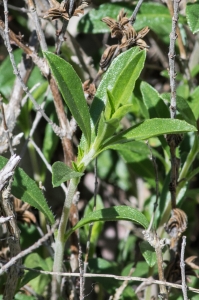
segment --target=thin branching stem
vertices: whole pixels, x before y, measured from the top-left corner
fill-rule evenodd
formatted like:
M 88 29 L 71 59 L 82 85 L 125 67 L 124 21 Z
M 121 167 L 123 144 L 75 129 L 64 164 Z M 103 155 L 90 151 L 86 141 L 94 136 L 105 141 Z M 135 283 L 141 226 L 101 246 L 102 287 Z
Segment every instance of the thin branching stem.
M 135 23 L 137 14 L 144 0 L 139 0 L 136 6 L 132 15 L 129 20 L 132 25 Z
M 164 285 L 170 287 L 171 287 L 182 290 L 182 285 L 164 281 L 156 280 L 152 278 L 146 278 L 130 276 L 120 276 L 112 274 L 104 274 L 88 273 L 84 273 L 84 277 L 89 278 L 113 278 L 117 280 L 122 280 L 144 282 L 149 285 L 153 284 Z M 80 273 L 63 272 L 53 272 L 40 270 L 28 268 L 26 267 L 21 267 L 22 269 L 29 270 L 33 272 L 36 272 L 41 274 L 52 275 L 60 276 L 65 277 L 79 277 L 80 275 Z M 190 287 L 187 287 L 188 291 L 191 291 L 196 293 L 199 294 L 199 289 L 194 288 Z
M 181 249 L 180 266 L 181 270 L 182 286 L 183 298 L 184 300 L 188 300 L 187 291 L 186 279 L 185 272 L 185 264 L 184 259 L 186 243 L 186 236 L 183 236 L 182 239 Z
M 0 93 L 0 107 L 2 114 L 2 118 L 4 129 L 5 133 L 6 131 L 7 140 L 9 147 L 11 155 L 14 155 L 14 151 L 12 147 L 12 144 L 9 132 L 9 130 L 7 126 L 5 115 L 4 111 L 4 107 L 2 101 L 3 99 Z
M 48 240 L 51 235 L 53 235 L 54 232 L 57 226 L 57 222 L 52 226 L 51 230 L 35 243 L 33 245 L 26 249 L 22 251 L 17 255 L 9 260 L 9 262 L 2 266 L 2 268 L 0 270 L 0 275 L 4 274 L 8 269 L 9 268 L 15 264 L 18 260 L 22 259 L 22 258 L 30 253 L 32 253 L 35 249 L 39 248 L 42 244 Z
M 13 53 L 12 52 L 12 48 L 10 42 L 9 36 L 8 19 L 8 15 L 7 0 L 3 0 L 4 6 L 5 23 L 4 34 L 5 41 L 5 45 L 8 51 L 11 63 L 15 74 L 19 80 L 20 83 L 24 91 L 28 96 L 34 105 L 36 110 L 41 112 L 42 115 L 45 119 L 52 127 L 53 131 L 58 135 L 60 135 L 61 134 L 60 129 L 57 125 L 52 122 L 44 112 L 40 106 L 36 101 L 32 95 L 29 91 L 28 87 L 27 87 L 22 79 L 19 71 L 16 65 Z
M 168 58 L 169 56 L 169 68 L 170 82 L 171 94 L 170 113 L 171 119 L 174 119 L 176 114 L 176 82 L 175 77 L 176 79 L 175 62 L 175 42 L 177 38 L 176 28 L 177 28 L 178 17 L 179 5 L 180 1 L 178 0 L 174 0 L 174 13 L 172 19 L 172 30 L 170 34 L 170 44 Z
M 149 143 L 146 144 L 148 145 L 151 155 L 151 159 L 154 167 L 155 175 L 156 189 L 155 187 L 156 194 L 156 198 L 154 203 L 153 212 L 148 230 L 151 230 L 153 225 L 154 220 L 157 207 L 158 207 L 159 191 L 159 181 L 158 172 L 158 168 L 155 157 L 153 156 L 151 148 L 149 144 Z

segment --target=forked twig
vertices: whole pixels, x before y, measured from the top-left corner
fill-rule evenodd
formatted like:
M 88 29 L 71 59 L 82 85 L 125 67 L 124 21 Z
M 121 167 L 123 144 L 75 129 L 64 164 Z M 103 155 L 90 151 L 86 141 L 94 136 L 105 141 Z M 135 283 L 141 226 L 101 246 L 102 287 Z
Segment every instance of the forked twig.
M 186 279 L 185 272 L 185 265 L 184 258 L 186 242 L 186 236 L 183 236 L 182 239 L 181 249 L 180 266 L 181 270 L 182 286 L 183 298 L 184 300 L 188 300 L 187 291 Z

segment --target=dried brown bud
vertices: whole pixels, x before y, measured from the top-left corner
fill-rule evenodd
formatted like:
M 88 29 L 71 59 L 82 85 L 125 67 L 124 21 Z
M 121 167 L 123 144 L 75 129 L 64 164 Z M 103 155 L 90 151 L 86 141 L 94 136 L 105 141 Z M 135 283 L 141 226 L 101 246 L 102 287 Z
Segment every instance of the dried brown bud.
M 32 221 L 32 223 L 36 223 L 36 219 L 33 213 L 28 210 L 30 207 L 31 206 L 27 203 L 24 203 L 20 200 L 14 197 L 14 207 L 17 217 L 17 221 L 21 222 L 26 223 L 29 225 L 30 225 Z
M 178 147 L 181 142 L 183 138 L 183 134 L 168 134 L 167 136 L 166 134 L 166 139 L 169 146 L 172 147 L 176 147 L 174 148 Z
M 93 100 L 94 97 L 96 92 L 95 84 L 94 83 L 90 83 L 90 80 L 86 80 L 83 84 L 83 88 L 84 92 L 85 95 L 87 100 L 89 101 Z
M 186 230 L 187 226 L 187 216 L 184 211 L 178 208 L 176 208 L 172 210 L 172 215 L 165 227 L 166 232 L 172 237 L 177 238 L 179 238 L 184 231 Z
M 114 45 L 112 46 L 108 46 L 105 50 L 101 58 L 100 62 L 100 66 L 102 70 L 107 70 L 107 69 L 111 63 L 114 58 L 120 53 L 118 45 Z
M 188 265 L 191 269 L 195 270 L 199 270 L 199 264 L 198 257 L 196 256 L 192 256 L 188 257 L 185 261 L 186 265 Z
M 45 18 L 53 18 L 51 19 L 64 18 L 65 20 L 69 20 L 72 16 L 77 16 L 80 14 L 84 14 L 84 8 L 88 6 L 88 2 L 86 1 L 82 1 L 76 0 L 73 2 L 70 1 L 70 0 L 65 3 L 65 1 L 63 1 L 60 3 L 55 0 L 53 0 L 53 7 L 49 9 L 44 17 Z

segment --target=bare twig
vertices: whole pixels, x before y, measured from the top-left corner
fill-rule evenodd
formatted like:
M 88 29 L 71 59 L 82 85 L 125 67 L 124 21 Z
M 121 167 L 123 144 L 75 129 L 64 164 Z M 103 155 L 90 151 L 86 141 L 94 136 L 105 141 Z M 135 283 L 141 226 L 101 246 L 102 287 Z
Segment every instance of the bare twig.
M 78 299 L 83 300 L 84 300 L 84 270 L 82 260 L 82 252 L 80 244 L 79 245 L 79 263 L 80 279 L 80 298 Z
M 4 274 L 8 269 L 9 268 L 15 264 L 19 259 L 21 259 L 28 254 L 32 252 L 36 249 L 40 247 L 44 242 L 48 240 L 48 239 L 54 232 L 58 224 L 58 222 L 57 222 L 52 226 L 51 230 L 35 243 L 33 245 L 26 249 L 22 251 L 16 256 L 14 257 L 0 269 L 0 275 Z
M 5 23 L 4 33 L 5 43 L 7 49 L 9 54 L 11 63 L 14 71 L 14 73 L 19 79 L 21 85 L 25 93 L 28 94 L 28 95 L 30 99 L 33 103 L 35 107 L 36 110 L 41 112 L 42 115 L 51 126 L 55 133 L 60 136 L 63 134 L 60 128 L 50 120 L 38 104 L 34 98 L 29 91 L 29 90 L 22 80 L 20 73 L 16 65 L 13 54 L 12 53 L 12 49 L 9 38 L 8 18 L 7 0 L 3 0 L 4 5 Z
M 6 165 L 5 165 L 3 169 L 0 170 L 0 191 L 6 186 L 9 180 L 13 175 L 14 174 L 14 170 L 18 164 L 21 158 L 19 157 L 21 156 L 17 156 L 14 154 L 9 160 Z
M 39 42 L 41 46 L 42 51 L 47 51 L 48 49 L 45 38 L 43 31 L 41 27 L 40 21 L 37 14 L 33 0 L 27 0 L 28 7 L 32 17 L 38 37 Z
M 186 242 L 186 236 L 183 236 L 182 238 L 181 251 L 180 266 L 181 270 L 182 286 L 183 298 L 184 300 L 188 300 L 187 291 L 186 279 L 185 274 L 185 266 L 184 257 Z
M 129 20 L 129 22 L 133 25 L 135 23 L 137 14 L 144 0 L 139 0 L 136 6 L 132 15 Z
M 61 30 L 58 34 L 58 36 L 56 46 L 56 54 L 59 55 L 60 55 L 60 53 L 61 47 L 63 43 L 65 40 L 65 33 L 67 29 L 68 23 L 70 21 L 66 20 L 63 20 L 63 24 Z
M 51 166 L 46 159 L 42 152 L 33 140 L 33 139 L 30 138 L 29 140 L 32 144 L 42 160 L 45 164 L 48 170 L 52 173 L 52 168 Z M 67 189 L 65 185 L 66 184 L 61 184 L 61 188 L 62 188 L 65 194 L 67 194 Z
M 9 147 L 11 155 L 15 154 L 14 153 L 12 146 L 11 138 L 10 137 L 9 130 L 7 126 L 6 121 L 4 110 L 4 107 L 2 101 L 3 100 L 1 94 L 0 95 L 0 106 L 2 114 L 3 125 L 5 133 L 6 133 L 7 139 L 7 140 Z
M 182 37 L 178 24 L 176 24 L 176 31 L 178 39 L 178 44 L 180 53 L 180 57 L 183 59 L 186 59 L 187 57 L 185 48 L 183 42 Z M 171 16 L 172 18 L 174 15 L 174 10 L 173 5 L 171 0 L 167 0 L 166 2 Z
M 153 156 L 151 148 L 148 142 L 147 144 L 148 146 L 150 151 L 151 157 L 152 162 L 154 167 L 155 173 L 156 190 L 156 199 L 154 203 L 153 213 L 151 219 L 150 224 L 147 230 L 150 231 L 152 227 L 154 221 L 156 210 L 158 206 L 159 192 L 159 183 L 158 172 L 158 168 L 155 157 Z
M 84 275 L 83 276 L 87 278 L 113 278 L 117 280 L 123 280 L 132 281 L 145 282 L 150 285 L 151 284 L 165 285 L 166 286 L 176 288 L 182 290 L 182 285 L 158 280 L 139 277 L 127 276 L 120 276 L 112 274 L 102 274 L 88 273 L 84 273 Z M 41 274 L 52 275 L 67 277 L 79 277 L 80 275 L 80 273 L 60 272 L 52 272 L 34 269 L 24 267 L 20 267 L 23 269 L 33 271 L 31 272 L 36 272 Z M 199 289 L 196 289 L 191 287 L 187 287 L 188 290 L 199 294 Z
M 174 119 L 176 114 L 176 83 L 175 79 L 176 75 L 175 68 L 175 42 L 177 38 L 176 29 L 177 28 L 178 16 L 179 6 L 180 0 L 174 0 L 174 11 L 172 19 L 172 31 L 170 35 L 170 44 L 168 58 L 169 56 L 169 68 L 170 80 L 171 94 L 170 113 L 171 119 Z
M 92 231 L 93 225 L 92 222 L 89 226 L 89 231 L 87 241 L 86 247 L 86 251 L 84 263 L 84 273 L 86 273 L 88 264 L 89 253 L 90 249 L 90 242 Z M 93 213 L 96 209 L 96 205 L 97 191 L 98 186 L 97 175 L 97 157 L 95 160 L 94 172 L 95 178 L 95 183 L 94 196 Z
M 8 239 L 8 243 L 10 251 L 10 256 L 11 258 L 19 254 L 21 250 L 20 247 L 20 232 L 18 228 L 13 207 L 10 198 L 12 179 L 13 174 L 15 169 L 21 157 L 13 155 L 0 173 L 0 179 L 4 178 L 3 185 L 0 192 L 0 209 L 5 217 L 11 217 L 7 224 L 8 237 L 13 237 Z M 8 272 L 4 292 L 3 299 L 6 300 L 13 299 L 19 275 L 19 267 L 21 264 L 21 260 L 19 260 L 16 265 L 12 265 Z M 3 175 L 7 172 L 7 176 Z M 5 181 L 5 176 L 7 178 Z M 8 175 L 12 174 L 11 176 Z

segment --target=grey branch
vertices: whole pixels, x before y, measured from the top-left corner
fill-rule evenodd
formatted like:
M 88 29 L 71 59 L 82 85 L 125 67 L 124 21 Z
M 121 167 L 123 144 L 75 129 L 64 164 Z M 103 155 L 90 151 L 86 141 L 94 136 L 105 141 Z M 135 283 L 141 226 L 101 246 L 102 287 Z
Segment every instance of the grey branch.
M 8 183 L 9 179 L 13 176 L 14 172 L 14 171 L 20 160 L 21 159 L 20 156 L 14 155 L 13 154 L 9 160 L 2 170 L 0 172 L 0 192 Z
M 30 253 L 31 253 L 36 249 L 40 247 L 44 242 L 48 240 L 48 239 L 54 232 L 58 224 L 58 222 L 57 222 L 52 226 L 51 230 L 35 243 L 31 246 L 23 251 L 22 251 L 16 256 L 11 258 L 9 262 L 4 265 L 0 270 L 0 275 L 4 274 L 7 270 L 9 268 L 16 263 L 16 261 L 20 259 Z
M 175 81 L 176 76 L 175 67 L 175 42 L 177 38 L 176 30 L 177 26 L 178 18 L 179 5 L 180 1 L 178 0 L 174 0 L 174 13 L 172 19 L 172 30 L 170 34 L 170 44 L 168 58 L 169 56 L 169 71 L 170 79 L 171 95 L 170 114 L 171 118 L 174 119 L 176 114 L 176 79 Z
M 186 236 L 183 236 L 182 239 L 181 251 L 180 266 L 181 270 L 182 286 L 183 298 L 184 300 L 188 300 L 187 291 L 186 279 L 185 274 L 185 266 L 184 257 L 186 242 Z

